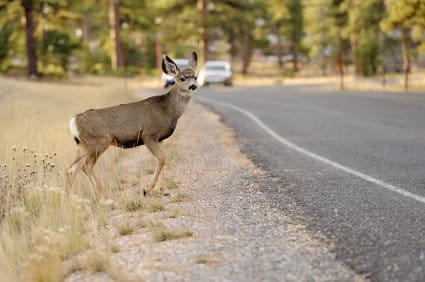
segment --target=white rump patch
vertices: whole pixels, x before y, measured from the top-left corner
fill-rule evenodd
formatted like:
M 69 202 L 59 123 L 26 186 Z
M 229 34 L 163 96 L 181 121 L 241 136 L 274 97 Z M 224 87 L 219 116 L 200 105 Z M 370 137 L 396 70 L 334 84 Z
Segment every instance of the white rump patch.
M 77 127 L 76 121 L 76 117 L 72 117 L 69 122 L 69 124 L 70 130 L 72 135 L 78 139 L 79 139 L 80 132 L 79 131 Z

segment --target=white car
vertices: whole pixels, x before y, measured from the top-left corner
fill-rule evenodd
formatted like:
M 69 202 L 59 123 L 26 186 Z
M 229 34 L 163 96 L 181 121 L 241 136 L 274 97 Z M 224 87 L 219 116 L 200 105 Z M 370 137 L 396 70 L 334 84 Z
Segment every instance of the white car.
M 232 86 L 232 72 L 230 63 L 226 61 L 206 61 L 204 68 L 200 72 L 198 78 L 198 83 L 201 85 L 207 85 L 215 83 L 222 84 L 226 86 Z
M 169 85 L 173 85 L 175 82 L 174 77 L 171 76 L 164 73 L 162 73 L 162 79 L 164 86 L 164 88 L 168 87 Z M 189 59 L 176 59 L 172 60 L 177 64 L 177 66 L 181 69 L 187 68 L 189 63 L 188 60 Z

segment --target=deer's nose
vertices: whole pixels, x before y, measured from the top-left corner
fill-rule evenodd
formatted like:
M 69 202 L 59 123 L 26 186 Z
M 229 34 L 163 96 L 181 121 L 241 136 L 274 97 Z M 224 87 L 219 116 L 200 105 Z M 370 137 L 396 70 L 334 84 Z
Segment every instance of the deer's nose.
M 189 86 L 189 90 L 192 90 L 193 91 L 197 89 L 197 86 L 193 84 Z

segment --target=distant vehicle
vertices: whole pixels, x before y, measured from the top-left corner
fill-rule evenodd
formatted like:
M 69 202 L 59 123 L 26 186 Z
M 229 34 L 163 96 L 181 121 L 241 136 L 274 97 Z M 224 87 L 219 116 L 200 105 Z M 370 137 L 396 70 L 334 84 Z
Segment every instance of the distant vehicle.
M 162 73 L 162 80 L 165 88 L 175 83 L 174 77 L 171 76 L 164 73 Z M 174 59 L 174 61 L 180 69 L 183 69 L 188 67 L 188 63 L 189 63 L 187 59 Z
M 226 86 L 232 86 L 233 82 L 232 81 L 232 72 L 230 63 L 226 61 L 207 61 L 204 67 L 199 74 L 198 79 L 198 83 L 201 85 L 208 85 L 214 83 L 223 84 Z

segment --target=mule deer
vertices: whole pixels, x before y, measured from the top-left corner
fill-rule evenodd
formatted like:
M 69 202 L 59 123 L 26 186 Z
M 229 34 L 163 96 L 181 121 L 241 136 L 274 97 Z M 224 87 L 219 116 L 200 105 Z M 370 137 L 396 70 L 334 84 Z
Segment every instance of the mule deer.
M 77 173 L 81 168 L 95 187 L 102 188 L 101 184 L 93 173 L 93 168 L 100 155 L 111 145 L 123 148 L 130 148 L 146 144 L 147 149 L 157 158 L 157 165 L 152 179 L 147 188 L 143 190 L 144 195 L 154 189 L 165 163 L 165 155 L 161 148 L 160 142 L 173 134 L 179 118 L 183 113 L 191 97 L 192 92 L 197 89 L 196 73 L 197 59 L 197 53 L 193 51 L 189 60 L 189 66 L 181 70 L 172 59 L 164 55 L 162 61 L 162 69 L 165 73 L 174 77 L 175 83 L 167 93 L 163 95 L 150 97 L 141 101 L 99 109 L 92 109 L 77 115 L 70 120 L 70 129 L 74 139 L 78 146 L 77 156 L 67 170 L 66 193 L 68 194 Z M 160 191 L 166 196 L 165 190 L 161 186 Z

